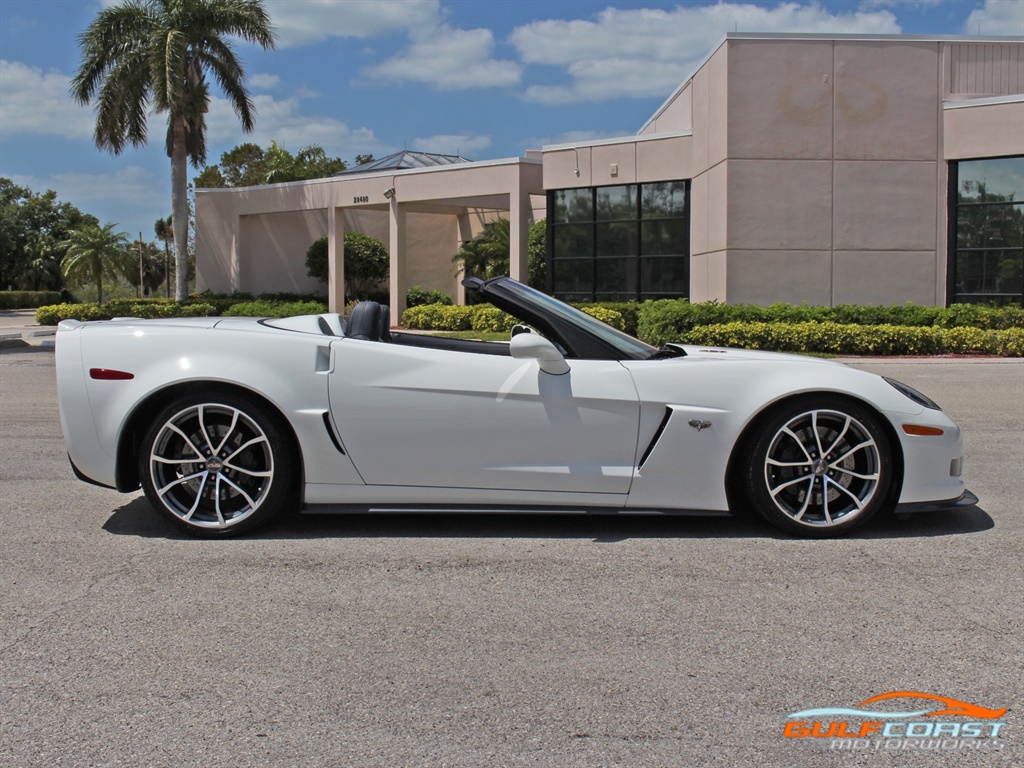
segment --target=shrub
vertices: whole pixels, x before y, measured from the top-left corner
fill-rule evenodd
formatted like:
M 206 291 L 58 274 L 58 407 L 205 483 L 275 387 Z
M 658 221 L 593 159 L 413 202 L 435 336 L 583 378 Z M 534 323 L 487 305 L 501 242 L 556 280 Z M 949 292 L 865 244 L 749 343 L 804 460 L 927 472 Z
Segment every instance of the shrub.
M 20 309 L 37 308 L 42 306 L 56 304 L 62 302 L 62 294 L 58 291 L 4 291 L 0 292 L 0 309 Z
M 419 286 L 414 286 L 406 293 L 406 304 L 408 308 L 417 306 L 433 304 L 444 305 L 452 305 L 452 300 L 450 296 L 442 291 L 430 289 L 424 289 Z
M 637 336 L 637 326 L 640 303 L 632 301 L 629 302 L 575 303 L 575 307 L 591 314 L 589 308 L 598 307 L 614 311 L 622 317 L 622 325 L 616 327 L 634 336 Z M 593 315 L 599 319 L 604 319 L 598 315 Z
M 311 314 L 319 314 L 327 312 L 327 306 L 321 301 L 302 301 L 284 302 L 261 298 L 254 301 L 238 303 L 223 312 L 223 316 L 273 317 L 277 318 Z
M 388 252 L 384 243 L 377 239 L 357 232 L 344 232 L 344 268 L 348 294 L 355 297 L 366 298 L 376 285 L 388 278 L 390 262 Z M 315 241 L 307 250 L 306 259 L 307 275 L 326 282 L 328 278 L 328 238 L 325 236 Z
M 859 355 L 989 354 L 1016 357 L 1024 355 L 1024 329 L 987 330 L 969 327 L 942 328 L 933 326 L 860 325 L 812 322 L 808 323 L 731 323 L 697 327 L 687 334 L 684 341 L 691 344 L 795 352 L 806 352 Z
M 692 304 L 683 299 L 649 301 L 639 305 L 636 335 L 653 344 L 659 345 L 679 339 L 696 327 L 736 322 L 787 323 L 817 322 L 845 325 L 955 328 L 966 327 L 997 330 L 1011 328 L 1024 328 L 1024 309 L 1016 307 L 994 307 L 964 304 L 952 305 L 948 308 L 918 306 L 913 304 L 884 306 L 839 305 L 835 307 L 777 304 L 766 307 L 751 305 L 725 305 L 714 301 Z
M 498 308 L 487 304 L 473 306 L 471 316 L 471 329 L 476 331 L 509 332 L 518 321 L 514 318 Z
M 230 307 L 243 301 L 250 301 L 255 298 L 252 294 L 244 292 L 232 293 L 223 293 L 203 292 L 205 293 L 191 295 L 188 300 L 189 303 L 205 303 L 213 306 L 217 309 L 217 314 L 221 314 Z
M 998 348 L 995 353 L 1005 357 L 1024 357 L 1024 329 L 1016 327 L 996 331 L 997 337 Z
M 36 322 L 41 325 L 55 325 L 62 320 L 71 319 L 84 321 L 99 320 L 107 320 L 117 317 L 130 317 L 146 319 L 200 316 L 214 316 L 218 314 L 216 307 L 206 303 L 177 303 L 164 300 L 118 300 L 101 305 L 95 303 L 50 305 L 41 307 L 36 311 Z
M 95 303 L 87 303 L 83 304 L 62 304 L 42 306 L 36 310 L 36 323 L 42 325 L 57 325 L 61 320 L 72 319 L 83 321 L 109 319 L 109 315 Z
M 620 330 L 625 330 L 625 322 L 622 314 L 616 310 L 600 305 L 588 305 L 581 307 L 581 310 L 591 316 Z
M 402 318 L 402 325 L 407 328 L 418 330 L 432 330 L 463 331 L 472 329 L 472 313 L 476 307 L 470 306 L 450 306 L 433 304 L 435 305 L 423 305 L 407 309 Z M 485 307 L 491 305 L 475 305 Z

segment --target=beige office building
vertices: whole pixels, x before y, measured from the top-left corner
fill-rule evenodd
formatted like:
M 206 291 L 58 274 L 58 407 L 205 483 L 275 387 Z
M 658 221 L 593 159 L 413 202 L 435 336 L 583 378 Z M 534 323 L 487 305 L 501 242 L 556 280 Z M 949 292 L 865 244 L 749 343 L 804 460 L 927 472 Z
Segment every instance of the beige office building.
M 548 292 L 572 300 L 677 297 L 766 304 L 778 301 L 819 304 L 984 301 L 1021 302 L 1024 295 L 1024 38 L 776 35 L 730 34 L 634 136 L 579 144 L 550 146 L 510 160 L 429 164 L 352 173 L 328 179 L 238 189 L 197 191 L 197 271 L 200 290 L 303 291 L 319 287 L 305 275 L 304 254 L 315 238 L 329 235 L 332 275 L 327 291 L 333 308 L 343 302 L 343 266 L 337 244 L 346 229 L 378 236 L 390 247 L 392 308 L 403 308 L 406 289 L 416 284 L 461 296 L 451 256 L 490 219 L 500 215 L 512 221 L 512 276 L 525 278 L 527 228 L 536 219 L 548 220 Z

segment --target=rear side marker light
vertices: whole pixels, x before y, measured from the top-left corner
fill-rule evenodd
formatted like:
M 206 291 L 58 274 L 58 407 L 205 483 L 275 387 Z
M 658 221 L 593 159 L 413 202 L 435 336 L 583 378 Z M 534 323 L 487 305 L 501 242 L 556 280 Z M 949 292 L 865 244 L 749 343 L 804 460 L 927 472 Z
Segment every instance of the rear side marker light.
M 91 378 L 97 380 L 130 380 L 134 378 L 134 374 L 127 372 L 117 370 L 101 368 L 92 368 L 89 372 Z
M 902 428 L 905 433 L 909 435 L 920 436 L 940 436 L 945 433 L 942 429 L 933 427 L 910 424 L 903 424 Z

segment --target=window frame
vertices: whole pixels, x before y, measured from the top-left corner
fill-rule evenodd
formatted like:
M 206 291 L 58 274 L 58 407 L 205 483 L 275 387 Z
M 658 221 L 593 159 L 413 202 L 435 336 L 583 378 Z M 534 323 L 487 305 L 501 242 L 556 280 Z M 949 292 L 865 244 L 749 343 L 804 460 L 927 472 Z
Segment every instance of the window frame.
M 957 291 L 959 257 L 963 253 L 975 253 L 981 255 L 996 251 L 1019 251 L 1024 259 L 1024 238 L 1020 245 L 1007 247 L 977 248 L 959 248 L 959 230 L 961 209 L 1005 206 L 1019 208 L 1024 215 L 1024 199 L 1009 201 L 988 201 L 961 203 L 959 198 L 960 190 L 960 167 L 962 163 L 1002 160 L 1024 160 L 1024 155 L 1005 155 L 994 157 L 964 158 L 948 162 L 947 173 L 947 239 L 946 306 L 955 303 L 991 303 L 1024 305 L 1024 286 L 1019 294 L 961 293 Z
M 690 294 L 691 258 L 690 246 L 692 181 L 688 179 L 625 183 L 582 187 L 559 188 L 547 191 L 547 222 L 546 233 L 547 293 L 565 301 L 588 302 L 615 301 L 638 301 L 663 298 L 688 298 Z M 644 222 L 682 222 L 682 246 L 678 253 L 649 255 L 644 252 Z M 644 191 L 648 187 L 683 184 L 684 198 L 681 213 L 677 215 L 661 216 L 644 216 Z M 663 291 L 647 290 L 643 279 L 645 263 L 661 259 L 679 260 L 683 270 L 683 289 L 679 291 Z M 599 256 L 599 230 L 615 224 L 633 225 L 631 254 Z M 598 205 L 600 189 L 633 188 L 632 214 L 629 218 L 615 217 L 602 219 Z M 589 290 L 573 291 L 556 290 L 556 261 L 568 262 L 574 259 L 589 266 Z M 567 216 L 565 221 L 556 221 L 556 196 L 560 193 L 579 193 L 584 190 L 590 193 L 590 219 L 583 221 Z M 558 230 L 562 227 L 586 227 L 589 234 L 589 252 L 556 257 L 555 252 Z M 608 286 L 598 285 L 597 277 L 600 260 L 626 259 L 632 272 L 627 276 L 626 290 L 612 290 Z

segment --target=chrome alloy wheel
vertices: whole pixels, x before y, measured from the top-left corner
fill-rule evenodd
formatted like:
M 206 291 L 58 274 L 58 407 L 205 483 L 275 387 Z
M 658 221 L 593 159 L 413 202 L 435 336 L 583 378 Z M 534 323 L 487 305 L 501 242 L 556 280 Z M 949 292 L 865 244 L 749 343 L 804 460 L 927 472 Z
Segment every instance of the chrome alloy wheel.
M 153 491 L 163 506 L 183 522 L 200 528 L 219 529 L 235 526 L 255 513 L 266 500 L 274 480 L 274 455 L 268 436 L 256 421 L 238 408 L 218 403 L 199 403 L 180 410 L 164 422 L 152 441 L 148 464 Z
M 840 411 L 823 409 L 803 412 L 790 419 L 773 436 L 765 457 L 764 478 L 768 493 L 775 506 L 782 514 L 801 525 L 826 528 L 849 522 L 862 513 L 879 491 L 881 460 L 880 448 L 868 428 L 854 417 Z

